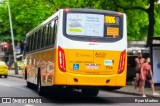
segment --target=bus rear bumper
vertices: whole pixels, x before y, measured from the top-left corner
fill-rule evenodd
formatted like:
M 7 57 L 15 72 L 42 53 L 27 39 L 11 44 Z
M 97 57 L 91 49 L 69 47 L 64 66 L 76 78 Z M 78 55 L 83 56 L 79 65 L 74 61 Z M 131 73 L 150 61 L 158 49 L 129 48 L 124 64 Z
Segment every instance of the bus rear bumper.
M 105 75 L 89 75 L 79 74 L 67 73 L 66 80 L 67 78 L 66 85 L 72 85 L 76 86 L 74 85 L 81 86 L 125 86 L 126 84 L 126 75 L 125 73 L 121 74 Z

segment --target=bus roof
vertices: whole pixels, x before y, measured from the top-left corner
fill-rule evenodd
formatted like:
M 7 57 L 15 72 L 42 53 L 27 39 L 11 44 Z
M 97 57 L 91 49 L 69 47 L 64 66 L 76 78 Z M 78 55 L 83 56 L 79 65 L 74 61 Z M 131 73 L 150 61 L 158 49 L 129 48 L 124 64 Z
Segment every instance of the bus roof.
M 72 8 L 68 10 L 74 11 L 85 12 L 90 12 L 88 13 L 92 12 L 91 13 L 97 12 L 102 13 L 106 13 L 104 12 L 115 14 L 113 13 L 117 14 L 122 12 L 119 12 L 108 10 L 95 9 L 83 8 Z M 67 9 L 62 9 L 65 10 Z

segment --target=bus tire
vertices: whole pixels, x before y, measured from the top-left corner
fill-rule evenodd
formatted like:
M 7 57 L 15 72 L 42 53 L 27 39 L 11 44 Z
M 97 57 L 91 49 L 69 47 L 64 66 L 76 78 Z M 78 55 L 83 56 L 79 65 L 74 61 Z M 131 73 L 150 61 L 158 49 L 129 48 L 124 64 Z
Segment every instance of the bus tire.
M 27 80 L 27 69 L 25 67 L 25 76 L 24 74 L 25 78 L 24 76 L 25 80 Z
M 93 96 L 91 97 L 96 96 L 97 96 L 99 92 L 99 90 L 95 88 L 82 88 L 82 94 L 86 96 Z
M 43 95 L 43 91 L 44 91 L 42 86 L 41 85 L 41 79 L 40 70 L 38 73 L 37 86 L 37 91 L 40 96 Z
M 26 81 L 27 85 L 28 88 L 32 87 L 32 84 L 30 82 Z

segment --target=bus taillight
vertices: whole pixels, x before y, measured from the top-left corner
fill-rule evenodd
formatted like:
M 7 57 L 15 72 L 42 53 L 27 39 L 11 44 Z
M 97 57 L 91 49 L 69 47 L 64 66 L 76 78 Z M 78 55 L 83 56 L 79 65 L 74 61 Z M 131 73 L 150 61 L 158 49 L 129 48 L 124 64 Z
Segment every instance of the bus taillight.
M 119 63 L 118 74 L 121 74 L 124 70 L 125 66 L 125 62 L 126 58 L 125 60 L 126 56 L 126 50 L 125 50 L 121 52 L 120 59 Z
M 59 69 L 63 72 L 67 71 L 66 70 L 65 56 L 64 50 L 59 46 L 58 47 L 58 63 Z

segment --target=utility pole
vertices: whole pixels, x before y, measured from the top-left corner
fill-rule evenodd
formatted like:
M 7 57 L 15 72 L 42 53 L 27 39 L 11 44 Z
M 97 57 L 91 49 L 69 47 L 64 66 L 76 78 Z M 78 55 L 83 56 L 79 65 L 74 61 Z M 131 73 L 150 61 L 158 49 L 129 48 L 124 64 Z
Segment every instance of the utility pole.
M 18 72 L 17 61 L 15 48 L 14 39 L 13 31 L 12 22 L 11 14 L 10 7 L 9 0 L 8 1 L 8 10 L 9 16 L 10 28 L 12 40 L 13 52 L 14 59 L 15 73 L 17 76 Z

